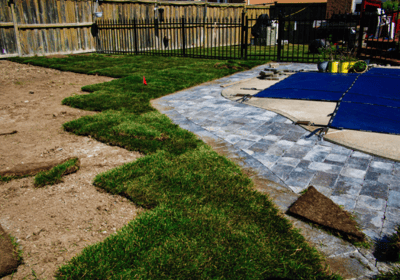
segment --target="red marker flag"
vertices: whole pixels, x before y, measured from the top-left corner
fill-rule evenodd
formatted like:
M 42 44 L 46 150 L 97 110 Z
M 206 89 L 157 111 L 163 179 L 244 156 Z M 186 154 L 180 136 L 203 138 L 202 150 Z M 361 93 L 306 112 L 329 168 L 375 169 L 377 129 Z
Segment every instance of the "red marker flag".
M 143 78 L 143 84 L 146 85 L 147 85 L 147 83 L 144 75 Z

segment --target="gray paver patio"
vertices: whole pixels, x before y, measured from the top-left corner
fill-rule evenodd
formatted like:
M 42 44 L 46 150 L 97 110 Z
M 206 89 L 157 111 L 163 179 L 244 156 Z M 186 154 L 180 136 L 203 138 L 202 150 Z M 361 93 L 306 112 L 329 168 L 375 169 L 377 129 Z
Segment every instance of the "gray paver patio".
M 320 141 L 316 135 L 305 139 L 309 132 L 293 123 L 288 119 L 274 112 L 228 100 L 221 96 L 222 85 L 257 76 L 266 66 L 264 65 L 245 72 L 239 73 L 158 99 L 156 103 L 160 106 L 160 111 L 170 117 L 173 122 L 194 133 L 203 139 L 207 138 L 224 144 L 231 153 L 231 158 L 240 157 L 242 166 L 252 168 L 258 171 L 260 177 L 271 180 L 285 188 L 291 195 L 286 194 L 289 200 L 293 201 L 293 196 L 312 185 L 335 202 L 356 215 L 358 221 L 364 233 L 375 241 L 380 240 L 385 235 L 393 233 L 395 227 L 400 221 L 400 164 L 395 162 L 349 149 L 326 141 Z M 314 69 L 316 65 L 292 64 L 284 69 Z M 286 211 L 290 204 L 284 203 L 285 197 L 274 197 L 281 210 Z M 343 254 L 360 253 L 354 246 Z M 337 251 L 327 257 L 336 257 L 340 255 Z M 331 242 L 333 237 L 328 237 L 321 233 L 323 237 Z M 369 256 L 369 260 L 376 266 L 373 262 L 373 257 Z M 371 253 L 364 253 L 362 258 L 365 259 L 365 255 Z

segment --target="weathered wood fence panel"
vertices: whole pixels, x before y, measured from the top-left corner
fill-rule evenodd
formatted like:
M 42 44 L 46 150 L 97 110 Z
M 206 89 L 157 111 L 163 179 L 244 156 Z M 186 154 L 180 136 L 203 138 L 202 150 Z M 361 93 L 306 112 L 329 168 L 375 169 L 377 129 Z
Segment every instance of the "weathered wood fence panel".
M 8 4 L 8 0 L 0 0 L 0 58 L 15 56 L 24 56 L 92 52 L 96 51 L 94 38 L 92 34 L 93 18 L 93 0 L 15 0 L 13 4 Z
M 269 13 L 269 6 L 244 6 L 244 4 L 219 4 L 187 2 L 132 1 L 110 0 L 97 3 L 93 0 L 14 0 L 14 4 L 9 4 L 7 0 L 0 0 L 0 58 L 15 56 L 22 56 L 62 54 L 92 52 L 96 52 L 96 28 L 94 28 L 94 12 L 103 12 L 102 20 L 129 20 L 136 19 L 141 21 L 156 19 L 162 24 L 162 20 L 177 21 L 183 17 L 187 18 L 216 20 L 232 18 L 240 20 L 243 10 L 250 17 L 257 17 L 262 14 Z M 161 40 L 166 36 L 177 49 L 181 44 L 178 38 L 182 38 L 180 29 L 166 31 L 160 30 L 162 36 L 155 36 L 154 30 L 142 28 L 137 35 L 137 42 L 141 48 L 156 44 L 162 44 Z M 212 27 L 194 28 L 195 33 L 202 36 L 194 36 L 187 42 L 188 46 L 197 46 L 204 45 L 207 40 L 218 40 L 224 35 L 219 32 L 224 32 L 229 35 L 233 32 L 238 34 L 238 30 L 221 29 L 217 32 Z M 114 43 L 121 47 L 121 51 L 128 42 L 128 32 L 124 32 L 125 37 L 114 38 L 109 44 Z M 231 38 L 241 35 L 237 34 Z
M 253 18 L 265 13 L 269 14 L 269 6 L 246 6 L 243 4 L 219 4 L 200 2 L 183 2 L 176 1 L 172 2 L 160 1 L 134 1 L 108 0 L 100 2 L 100 6 L 98 10 L 103 12 L 103 19 L 109 20 L 138 19 L 145 19 L 160 18 L 161 16 L 160 10 L 163 9 L 162 16 L 166 20 L 180 18 L 184 16 L 188 18 L 203 18 L 205 17 L 214 19 L 229 18 L 241 18 L 242 11 L 246 11 L 248 16 Z

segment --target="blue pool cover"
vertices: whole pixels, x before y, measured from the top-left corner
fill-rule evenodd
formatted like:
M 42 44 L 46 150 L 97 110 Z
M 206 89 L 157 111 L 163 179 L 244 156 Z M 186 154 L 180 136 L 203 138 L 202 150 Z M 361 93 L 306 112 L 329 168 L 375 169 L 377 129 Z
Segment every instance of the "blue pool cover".
M 255 97 L 283 98 L 308 100 L 327 101 L 338 101 L 342 95 L 352 84 L 357 76 L 357 74 L 333 74 L 310 72 L 301 72 L 292 75 L 280 82 L 275 84 L 268 88 L 258 93 Z
M 307 100 L 326 101 L 339 102 L 333 115 L 328 127 L 344 129 L 350 129 L 383 133 L 400 134 L 400 69 L 380 68 L 374 68 L 362 74 L 336 74 L 309 72 L 296 73 L 282 81 L 258 93 L 255 97 L 284 98 Z

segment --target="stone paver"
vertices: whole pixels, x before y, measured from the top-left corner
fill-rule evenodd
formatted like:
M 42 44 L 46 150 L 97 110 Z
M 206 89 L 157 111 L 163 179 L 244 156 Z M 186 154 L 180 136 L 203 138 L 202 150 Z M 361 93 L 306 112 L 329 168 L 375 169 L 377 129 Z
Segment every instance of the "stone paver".
M 310 185 L 314 185 L 319 190 L 347 210 L 355 214 L 360 225 L 365 234 L 376 241 L 393 232 L 395 227 L 400 221 L 400 163 L 373 156 L 324 141 L 320 141 L 317 136 L 304 138 L 310 133 L 286 118 L 276 113 L 225 99 L 221 94 L 223 85 L 249 78 L 256 77 L 266 66 L 261 66 L 250 70 L 227 77 L 164 97 L 156 101 L 161 111 L 183 128 L 193 132 L 203 139 L 212 139 L 220 142 L 229 147 L 231 158 L 242 157 L 241 166 L 256 169 L 261 177 L 274 181 L 293 194 L 298 194 Z M 281 70 L 315 69 L 316 65 L 300 64 L 283 65 Z M 284 212 L 290 204 L 283 203 L 285 194 L 273 197 Z M 353 246 L 342 254 L 359 253 Z M 333 258 L 341 257 L 337 251 L 326 256 Z M 357 269 L 357 277 L 362 273 Z M 374 271 L 377 264 L 373 263 Z M 371 273 L 371 269 L 364 274 Z

